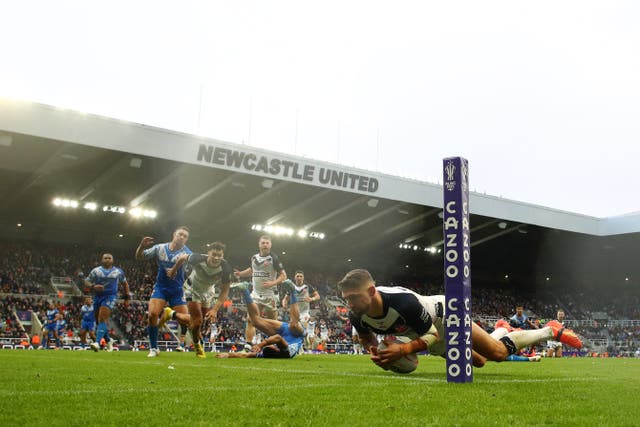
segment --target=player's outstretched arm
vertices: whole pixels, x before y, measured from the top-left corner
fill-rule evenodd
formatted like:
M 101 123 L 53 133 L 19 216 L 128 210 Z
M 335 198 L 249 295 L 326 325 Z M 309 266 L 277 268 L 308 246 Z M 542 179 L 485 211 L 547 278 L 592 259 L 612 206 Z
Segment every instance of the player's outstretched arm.
M 283 281 L 287 279 L 287 275 L 285 269 L 281 270 L 276 279 L 271 281 L 266 281 L 262 284 L 265 288 L 269 288 L 274 287 L 280 285 Z
M 180 255 L 179 255 L 176 261 L 172 267 L 168 269 L 167 270 L 167 276 L 172 279 L 174 279 L 179 269 L 188 259 L 190 255 L 185 253 Z
M 140 243 L 136 250 L 135 257 L 135 259 L 141 261 L 145 259 L 144 256 L 144 249 L 145 249 L 154 243 L 154 237 L 150 237 L 146 236 L 148 237 L 143 237 L 143 238 Z
M 234 276 L 239 279 L 251 277 L 253 273 L 251 267 L 249 267 L 244 270 L 239 271 L 241 270 L 234 269 Z
M 229 291 L 230 287 L 230 283 L 226 283 L 221 285 L 220 292 L 219 296 L 215 304 L 205 315 L 206 318 L 213 322 L 217 321 L 216 320 L 218 311 L 221 309 L 224 303 L 228 298 Z
M 279 334 L 275 334 L 260 342 L 257 346 L 258 346 L 260 350 L 269 345 L 277 345 L 280 350 L 286 350 L 288 346 L 288 342 L 281 336 Z

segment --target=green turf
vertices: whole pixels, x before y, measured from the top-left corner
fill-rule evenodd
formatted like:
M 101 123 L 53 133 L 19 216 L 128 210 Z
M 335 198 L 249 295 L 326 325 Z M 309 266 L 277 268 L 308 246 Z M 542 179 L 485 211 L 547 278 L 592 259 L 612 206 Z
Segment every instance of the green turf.
M 558 425 L 595 426 L 640 426 L 640 359 L 546 359 L 539 363 L 492 363 L 475 371 L 473 384 L 450 384 L 446 383 L 444 359 L 421 356 L 418 370 L 408 376 L 381 371 L 364 356 L 334 355 L 302 355 L 291 360 L 221 359 L 198 360 L 193 353 L 164 353 L 157 359 L 148 359 L 145 352 L 90 352 L 1 350 L 0 355 L 0 426 L 39 425 L 197 425 L 384 426 L 490 426 L 551 426 Z

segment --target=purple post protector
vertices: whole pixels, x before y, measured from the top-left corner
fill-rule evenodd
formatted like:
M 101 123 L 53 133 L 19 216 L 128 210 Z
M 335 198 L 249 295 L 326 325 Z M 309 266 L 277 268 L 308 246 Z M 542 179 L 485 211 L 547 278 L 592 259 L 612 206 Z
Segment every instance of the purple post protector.
M 444 236 L 444 266 L 446 303 L 444 324 L 445 328 L 446 350 L 447 382 L 468 383 L 473 381 L 472 361 L 471 324 L 471 290 L 470 257 L 469 203 L 468 180 L 468 161 L 461 157 L 452 157 L 443 159 L 443 178 L 444 206 L 443 226 Z

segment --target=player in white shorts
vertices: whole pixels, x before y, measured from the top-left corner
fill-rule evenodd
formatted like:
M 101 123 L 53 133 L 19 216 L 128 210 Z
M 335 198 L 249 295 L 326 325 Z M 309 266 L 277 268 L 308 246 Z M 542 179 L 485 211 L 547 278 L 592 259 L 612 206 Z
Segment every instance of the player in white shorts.
M 223 258 L 226 247 L 222 242 L 214 242 L 208 246 L 208 254 L 185 254 L 180 256 L 174 266 L 168 271 L 168 275 L 175 274 L 174 270 L 176 270 L 186 262 L 191 266 L 192 270 L 189 276 L 183 283 L 183 290 L 191 318 L 189 326 L 196 351 L 196 356 L 200 358 L 206 357 L 202 343 L 201 329 L 203 321 L 203 310 L 206 318 L 213 322 L 217 320 L 217 313 L 228 296 L 232 269 L 228 262 Z M 220 292 L 217 301 L 215 301 L 216 286 L 220 286 Z
M 242 290 L 247 289 L 253 284 L 253 292 L 250 293 L 252 299 L 264 313 L 265 318 L 274 320 L 277 319 L 277 314 L 278 298 L 276 294 L 277 286 L 283 282 L 287 277 L 283 265 L 277 256 L 271 252 L 272 244 L 270 236 L 264 235 L 259 238 L 259 252 L 251 257 L 250 266 L 244 270 L 240 271 L 235 271 L 235 275 L 238 279 L 252 277 L 252 283 L 246 282 L 234 283 L 233 288 L 237 288 Z M 255 328 L 248 318 L 245 337 L 247 343 L 252 342 L 255 334 Z
M 552 340 L 547 340 L 547 357 L 562 357 L 563 351 L 563 347 L 561 342 Z M 557 312 L 557 320 L 562 326 L 565 316 L 565 312 L 560 308 Z
M 330 332 L 328 325 L 326 323 L 325 319 L 321 319 L 320 323 L 318 328 L 320 333 L 320 340 L 324 351 L 327 351 L 327 341 L 329 340 L 329 336 Z
M 362 347 L 360 344 L 359 340 L 358 333 L 355 327 L 352 324 L 351 329 L 352 340 L 353 350 L 353 354 L 358 354 L 358 355 L 362 354 Z
M 310 311 L 310 303 L 314 301 L 319 301 L 320 297 L 316 289 L 312 286 L 304 283 L 304 272 L 300 270 L 297 270 L 294 275 L 295 284 L 289 279 L 284 280 L 283 284 L 289 285 L 289 286 L 296 295 L 300 312 L 300 321 L 305 329 L 310 318 L 311 318 Z M 288 292 L 283 299 L 282 304 L 283 309 L 286 310 L 290 300 Z
M 445 357 L 446 345 L 443 321 L 445 314 L 444 295 L 424 296 L 402 287 L 376 287 L 373 279 L 368 271 L 361 269 L 349 271 L 337 285 L 350 309 L 349 318 L 353 326 L 357 328 L 361 344 L 372 354 L 371 358 L 372 362 L 384 369 L 388 369 L 392 363 L 409 354 L 427 350 L 432 354 Z M 483 367 L 487 360 L 503 361 L 511 354 L 515 354 L 521 349 L 547 339 L 557 339 L 576 348 L 582 348 L 582 343 L 573 332 L 564 328 L 556 321 L 550 321 L 542 328 L 533 330 L 513 331 L 498 340 L 492 337 L 477 324 L 472 323 L 472 352 L 473 366 Z M 410 341 L 402 344 L 386 342 L 386 348 L 378 350 L 378 341 L 375 334 L 381 334 L 407 337 Z
M 316 327 L 317 323 L 312 316 L 307 322 L 305 336 L 304 346 L 307 351 L 311 351 L 315 349 L 317 339 L 318 339 L 316 332 Z

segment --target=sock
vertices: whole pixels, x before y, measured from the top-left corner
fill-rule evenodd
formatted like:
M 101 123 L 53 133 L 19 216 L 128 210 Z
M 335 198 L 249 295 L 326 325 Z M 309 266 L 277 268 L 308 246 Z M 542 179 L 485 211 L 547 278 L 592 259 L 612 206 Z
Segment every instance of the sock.
M 111 340 L 111 338 L 109 334 L 108 327 L 104 336 L 105 341 L 107 341 L 107 342 Z
M 508 350 L 510 350 L 509 346 L 503 340 L 508 339 L 514 346 L 516 350 L 514 351 L 510 351 L 510 354 L 514 354 L 516 351 L 534 344 L 546 339 L 551 339 L 553 336 L 553 330 L 549 327 L 539 329 L 518 331 L 514 331 L 499 340 L 506 344 Z
M 108 330 L 106 322 L 100 322 L 97 329 L 96 336 L 96 341 L 99 345 L 100 344 L 102 339 L 108 332 Z
M 518 355 L 514 354 L 510 354 L 506 359 L 506 361 L 513 361 L 524 362 L 528 362 L 530 361 L 528 357 Z
M 245 302 L 246 304 L 250 304 L 254 302 L 248 289 L 245 289 L 244 292 L 244 296 Z
M 298 301 L 297 296 L 294 290 L 289 293 L 290 299 L 290 304 L 296 304 Z
M 150 347 L 152 349 L 157 349 L 158 333 L 158 326 L 153 326 L 149 325 L 148 328 Z

